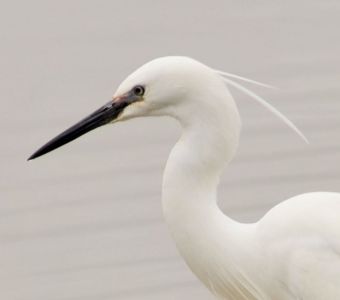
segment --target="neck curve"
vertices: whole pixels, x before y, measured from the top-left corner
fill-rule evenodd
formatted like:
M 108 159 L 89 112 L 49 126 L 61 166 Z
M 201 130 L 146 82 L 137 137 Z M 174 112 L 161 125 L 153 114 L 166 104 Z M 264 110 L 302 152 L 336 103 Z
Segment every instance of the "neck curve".
M 215 262 L 210 259 L 226 255 L 225 242 L 229 240 L 229 245 L 235 244 L 233 230 L 241 224 L 223 214 L 217 205 L 217 188 L 223 168 L 232 160 L 237 148 L 240 130 L 240 119 L 236 106 L 228 93 L 223 98 L 218 110 L 211 110 L 211 114 L 206 108 L 203 115 L 196 115 L 192 118 L 186 118 L 184 123 L 181 118 L 177 118 L 182 126 L 182 135 L 171 152 L 165 169 L 163 181 L 162 198 L 163 212 L 167 223 L 179 251 L 193 272 L 206 284 L 208 288 L 212 289 L 212 274 L 217 272 L 214 268 Z M 226 238 L 221 245 L 221 236 Z M 234 255 L 230 252 L 231 261 Z
M 187 236 L 194 237 L 206 223 L 219 218 L 225 221 L 234 222 L 222 213 L 217 206 L 217 187 L 223 170 L 233 157 L 237 149 L 241 125 L 237 108 L 230 94 L 226 88 L 224 95 L 214 95 L 213 104 L 206 102 L 208 107 L 200 107 L 195 109 L 195 114 L 190 109 L 188 114 L 174 117 L 179 121 L 182 128 L 182 135 L 172 150 L 168 159 L 163 178 L 162 201 L 164 216 L 176 243 L 180 243 L 180 237 Z
M 163 178 L 162 203 L 165 217 L 171 229 L 183 225 L 180 219 L 184 214 L 188 214 L 187 217 L 194 217 L 195 213 L 199 215 L 199 211 L 202 210 L 203 218 L 207 209 L 219 210 L 217 206 L 216 192 L 220 177 L 225 167 L 232 159 L 237 149 L 241 125 L 237 108 L 230 94 L 228 93 L 216 101 L 219 108 L 213 107 L 198 109 L 194 115 L 175 116 L 182 128 L 182 133 L 180 138 L 172 150 L 168 159 Z

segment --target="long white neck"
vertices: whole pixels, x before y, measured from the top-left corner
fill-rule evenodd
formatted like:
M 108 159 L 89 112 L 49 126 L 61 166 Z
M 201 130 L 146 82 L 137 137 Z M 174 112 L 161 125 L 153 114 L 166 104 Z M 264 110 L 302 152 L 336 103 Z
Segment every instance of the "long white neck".
M 194 118 L 193 122 L 182 124 L 182 135 L 172 150 L 165 169 L 163 183 L 163 193 L 162 198 L 164 213 L 171 230 L 180 226 L 184 226 L 188 218 L 207 218 L 208 209 L 217 210 L 216 200 L 216 193 L 221 174 L 226 165 L 233 157 L 238 145 L 240 125 L 237 111 L 228 111 L 226 106 L 211 116 L 207 115 Z
M 164 175 L 162 200 L 164 215 L 178 249 L 196 275 L 209 286 L 211 283 L 207 282 L 211 276 L 206 273 L 213 272 L 210 268 L 214 262 L 209 260 L 224 251 L 219 244 L 223 235 L 223 245 L 229 239 L 233 239 L 232 230 L 239 224 L 223 214 L 217 206 L 217 188 L 221 174 L 225 166 L 232 158 L 237 148 L 240 129 L 240 120 L 238 112 L 233 100 L 227 92 L 218 99 L 218 108 L 197 109 L 193 116 L 186 115 L 182 118 L 178 118 L 182 126 L 182 134 L 179 140 L 172 150 L 167 163 Z
M 163 191 L 162 198 L 164 214 L 172 232 L 177 235 L 177 230 L 186 231 L 185 225 L 190 226 L 190 219 L 207 219 L 209 211 L 218 209 L 216 202 L 216 192 L 221 174 L 226 165 L 233 157 L 237 149 L 241 125 L 237 108 L 232 98 L 227 89 L 225 89 L 225 94 L 217 95 L 209 104 L 209 98 L 201 97 L 206 100 L 197 103 L 197 109 L 192 111 L 188 108 L 188 112 L 175 117 L 180 122 L 182 129 L 181 137 L 174 147 L 171 152 L 165 169 L 163 181 Z M 205 96 L 210 97 L 209 93 Z

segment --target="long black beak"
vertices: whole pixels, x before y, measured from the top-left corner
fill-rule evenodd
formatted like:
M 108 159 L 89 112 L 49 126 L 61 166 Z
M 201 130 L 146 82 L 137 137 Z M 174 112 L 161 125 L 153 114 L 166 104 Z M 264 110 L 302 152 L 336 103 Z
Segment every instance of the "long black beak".
M 111 122 L 117 118 L 126 106 L 132 102 L 128 97 L 124 98 L 115 99 L 111 101 L 68 129 L 57 136 L 51 140 L 46 144 L 40 148 L 27 159 L 31 160 L 43 155 L 72 141 L 86 133 L 96 128 Z

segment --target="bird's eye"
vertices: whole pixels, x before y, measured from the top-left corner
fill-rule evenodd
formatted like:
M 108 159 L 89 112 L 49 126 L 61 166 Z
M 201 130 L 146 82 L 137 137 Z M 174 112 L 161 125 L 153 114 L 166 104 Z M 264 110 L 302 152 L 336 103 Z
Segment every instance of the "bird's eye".
M 145 92 L 145 88 L 143 86 L 139 85 L 135 86 L 133 89 L 133 93 L 137 96 L 143 96 Z

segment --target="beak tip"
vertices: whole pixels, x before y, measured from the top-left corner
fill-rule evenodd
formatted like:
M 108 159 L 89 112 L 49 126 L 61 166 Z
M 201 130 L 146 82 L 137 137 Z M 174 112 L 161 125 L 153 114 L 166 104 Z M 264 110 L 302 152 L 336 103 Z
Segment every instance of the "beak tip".
M 40 156 L 44 154 L 45 153 L 41 153 L 41 151 L 37 151 L 35 152 L 30 156 L 27 158 L 27 161 L 30 161 L 35 159 Z
M 31 156 L 27 158 L 27 161 L 30 161 L 36 158 L 36 157 L 33 153 Z
M 118 117 L 122 111 L 128 104 L 128 102 L 120 103 L 119 105 L 115 105 L 111 100 L 109 103 L 100 108 L 90 115 L 63 132 L 51 140 L 40 148 L 29 157 L 28 157 L 27 161 L 29 161 L 44 155 L 72 141 L 90 131 L 96 128 L 106 124 Z

